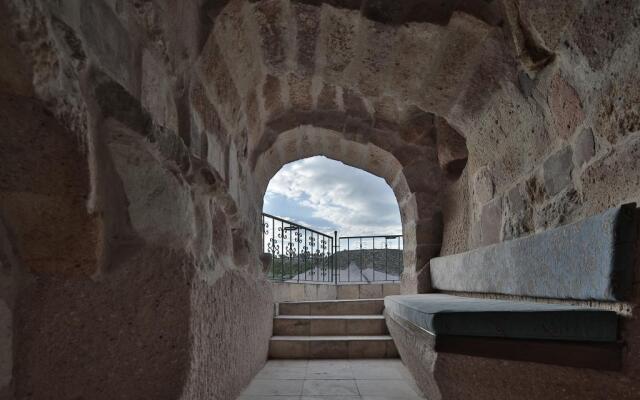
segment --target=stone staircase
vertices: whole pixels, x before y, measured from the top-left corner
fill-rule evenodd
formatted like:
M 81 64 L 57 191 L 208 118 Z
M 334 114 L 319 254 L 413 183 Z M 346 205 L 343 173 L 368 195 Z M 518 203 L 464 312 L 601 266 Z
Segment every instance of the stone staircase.
M 361 358 L 397 358 L 398 354 L 393 341 L 388 332 L 383 314 L 384 304 L 383 299 L 361 299 L 357 300 L 337 300 L 290 302 L 278 304 L 273 326 L 273 336 L 270 341 L 269 356 L 274 359 L 314 359 L 325 358 L 338 359 Z

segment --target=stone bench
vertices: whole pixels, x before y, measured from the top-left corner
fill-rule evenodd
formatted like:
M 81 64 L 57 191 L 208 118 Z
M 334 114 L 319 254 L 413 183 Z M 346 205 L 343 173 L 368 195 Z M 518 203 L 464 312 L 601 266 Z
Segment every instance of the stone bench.
M 620 344 L 618 340 L 618 315 L 613 311 L 542 301 L 501 300 L 472 297 L 475 293 L 541 298 L 598 301 L 624 301 L 630 296 L 633 279 L 635 232 L 635 204 L 628 204 L 578 222 L 530 236 L 477 249 L 464 253 L 431 259 L 431 277 L 434 290 L 446 293 L 387 296 L 385 300 L 386 316 L 413 334 L 424 334 L 432 337 L 433 348 L 437 351 L 497 358 L 503 358 L 591 368 L 617 370 L 620 366 Z M 464 296 L 453 294 L 464 291 Z

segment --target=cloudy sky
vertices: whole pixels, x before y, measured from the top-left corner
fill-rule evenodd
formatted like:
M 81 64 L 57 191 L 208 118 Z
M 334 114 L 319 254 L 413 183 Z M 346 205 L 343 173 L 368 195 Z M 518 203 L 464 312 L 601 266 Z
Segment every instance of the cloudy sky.
M 264 200 L 264 212 L 291 220 L 327 233 L 337 230 L 340 236 L 391 234 L 402 234 L 399 209 L 392 190 L 383 179 L 363 171 L 324 157 L 319 156 L 301 160 L 285 165 L 270 181 Z

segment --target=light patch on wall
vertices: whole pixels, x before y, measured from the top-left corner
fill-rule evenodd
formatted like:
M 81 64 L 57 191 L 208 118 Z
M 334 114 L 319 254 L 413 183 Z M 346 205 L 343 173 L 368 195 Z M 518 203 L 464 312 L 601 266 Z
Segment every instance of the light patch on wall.
M 354 235 L 380 235 L 398 234 L 402 232 L 399 208 L 393 191 L 383 179 L 361 170 L 321 156 L 301 160 L 287 164 L 270 180 L 264 199 L 263 211 L 328 233 L 336 229 L 341 236 Z

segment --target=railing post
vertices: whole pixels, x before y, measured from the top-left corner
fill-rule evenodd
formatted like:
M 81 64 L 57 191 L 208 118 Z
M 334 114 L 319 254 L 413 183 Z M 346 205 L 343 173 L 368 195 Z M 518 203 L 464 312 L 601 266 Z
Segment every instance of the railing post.
M 338 243 L 338 238 L 337 231 L 338 230 L 334 231 L 334 249 L 333 256 L 334 282 L 337 286 L 338 280 L 338 265 L 337 261 Z

